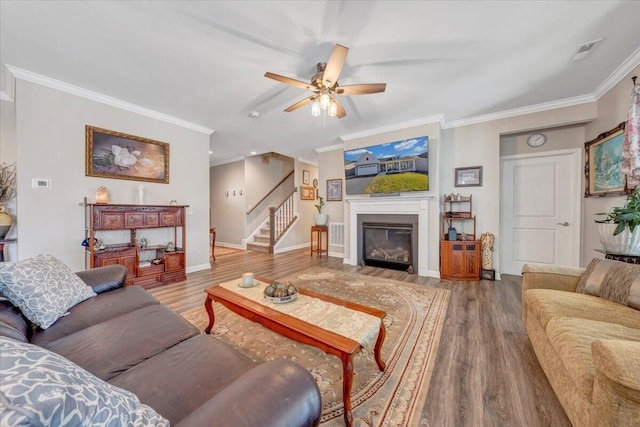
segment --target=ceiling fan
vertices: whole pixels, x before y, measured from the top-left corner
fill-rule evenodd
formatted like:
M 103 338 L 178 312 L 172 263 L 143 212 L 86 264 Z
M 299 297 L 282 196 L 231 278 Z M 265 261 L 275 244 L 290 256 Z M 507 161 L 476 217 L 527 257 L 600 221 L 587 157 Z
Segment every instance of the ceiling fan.
M 329 116 L 336 116 L 340 118 L 346 116 L 346 112 L 336 96 L 343 96 L 360 95 L 384 92 L 386 88 L 386 83 L 358 84 L 339 86 L 338 79 L 341 72 L 349 49 L 336 43 L 327 63 L 317 63 L 317 71 L 309 83 L 272 73 L 266 72 L 265 77 L 287 84 L 312 91 L 312 95 L 288 107 L 284 112 L 290 112 L 312 102 L 312 115 L 319 116 L 322 110 L 327 110 Z

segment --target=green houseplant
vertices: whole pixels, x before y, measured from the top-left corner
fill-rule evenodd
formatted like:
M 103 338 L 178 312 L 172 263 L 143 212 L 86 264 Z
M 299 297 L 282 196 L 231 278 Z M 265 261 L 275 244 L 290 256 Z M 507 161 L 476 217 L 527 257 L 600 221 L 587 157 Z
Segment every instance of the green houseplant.
M 597 213 L 605 218 L 595 220 L 599 225 L 600 236 L 603 247 L 607 252 L 612 253 L 631 255 L 640 255 L 640 228 L 636 229 L 640 223 L 640 189 L 635 189 L 626 199 L 624 206 L 611 208 L 608 212 Z
M 319 197 L 318 200 L 318 204 L 314 205 L 318 211 L 318 215 L 314 215 L 314 220 L 316 225 L 323 226 L 327 225 L 328 221 L 328 215 L 326 214 L 322 214 L 322 208 L 324 207 L 325 203 L 323 197 Z

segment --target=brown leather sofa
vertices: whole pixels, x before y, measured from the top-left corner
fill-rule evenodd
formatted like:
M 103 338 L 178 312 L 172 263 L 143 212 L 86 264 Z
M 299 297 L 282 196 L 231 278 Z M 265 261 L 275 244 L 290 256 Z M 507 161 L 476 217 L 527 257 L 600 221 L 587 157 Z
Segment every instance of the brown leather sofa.
M 233 348 L 213 337 L 201 334 L 199 330 L 138 286 L 124 286 L 126 267 L 110 266 L 77 273 L 98 295 L 72 307 L 68 313 L 46 330 L 33 327 L 16 307 L 7 301 L 0 301 L 0 335 L 38 345 L 61 355 L 103 380 L 136 394 L 142 402 L 150 406 L 176 426 L 316 426 L 320 423 L 321 407 L 320 394 L 314 379 L 306 369 L 289 360 L 278 360 L 257 364 Z

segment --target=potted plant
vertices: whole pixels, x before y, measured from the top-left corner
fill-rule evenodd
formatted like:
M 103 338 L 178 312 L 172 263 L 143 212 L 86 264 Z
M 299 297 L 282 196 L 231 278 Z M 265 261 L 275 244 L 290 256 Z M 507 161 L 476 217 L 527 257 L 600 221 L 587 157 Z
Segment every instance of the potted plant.
M 599 225 L 600 238 L 604 249 L 607 253 L 626 255 L 640 255 L 640 227 L 637 231 L 636 228 L 640 223 L 640 188 L 637 188 L 628 196 L 623 207 L 613 207 L 607 212 L 599 213 L 595 215 L 602 215 L 606 218 L 599 220 L 595 220 Z
M 318 211 L 318 215 L 314 215 L 314 220 L 316 225 L 320 226 L 324 226 L 327 225 L 328 221 L 328 214 L 322 214 L 322 208 L 324 207 L 325 203 L 323 197 L 319 197 L 318 200 L 319 200 L 318 204 L 314 205 Z
M 3 239 L 9 231 L 13 222 L 13 217 L 6 212 L 5 203 L 11 200 L 15 195 L 16 170 L 15 165 L 8 165 L 4 164 L 0 164 L 0 239 Z

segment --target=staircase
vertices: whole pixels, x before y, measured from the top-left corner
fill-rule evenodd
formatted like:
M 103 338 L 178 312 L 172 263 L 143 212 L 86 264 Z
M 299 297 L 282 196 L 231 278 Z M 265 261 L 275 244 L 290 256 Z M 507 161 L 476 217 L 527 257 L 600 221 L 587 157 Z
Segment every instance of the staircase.
M 288 197 L 277 207 L 269 207 L 269 216 L 257 233 L 253 235 L 253 241 L 247 242 L 247 249 L 261 252 L 274 253 L 274 248 L 276 244 L 284 234 L 293 224 L 298 218 L 295 214 L 295 196 L 297 189 L 295 187 Z
M 247 249 L 250 250 L 269 253 L 273 253 L 273 248 L 270 247 L 270 228 L 267 222 L 266 224 L 261 227 L 258 233 L 253 236 L 253 241 L 246 243 Z

